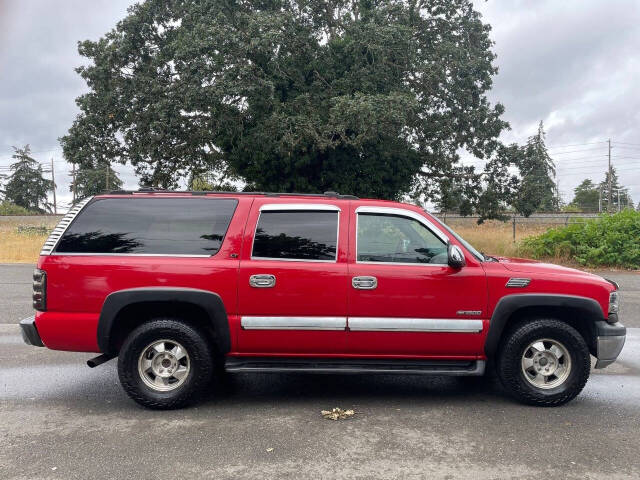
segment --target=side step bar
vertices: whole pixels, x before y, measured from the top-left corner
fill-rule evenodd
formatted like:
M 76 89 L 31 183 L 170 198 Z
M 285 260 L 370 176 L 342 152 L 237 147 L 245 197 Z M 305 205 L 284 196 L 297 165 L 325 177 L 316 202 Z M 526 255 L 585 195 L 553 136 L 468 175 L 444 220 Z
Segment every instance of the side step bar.
M 390 359 L 386 360 L 376 359 L 338 359 L 316 358 L 226 357 L 225 368 L 227 372 L 271 372 L 276 373 L 285 372 L 328 373 L 356 374 L 361 373 L 438 375 L 480 376 L 485 373 L 485 360 L 469 361 L 441 360 L 420 360 Z

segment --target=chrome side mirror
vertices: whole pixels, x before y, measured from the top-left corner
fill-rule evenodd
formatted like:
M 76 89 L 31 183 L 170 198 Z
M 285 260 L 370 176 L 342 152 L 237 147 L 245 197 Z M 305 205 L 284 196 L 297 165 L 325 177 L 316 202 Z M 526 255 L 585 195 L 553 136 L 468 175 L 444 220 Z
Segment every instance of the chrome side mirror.
M 448 265 L 455 269 L 460 269 L 466 265 L 465 257 L 463 251 L 457 245 L 449 244 L 447 249 L 448 257 Z

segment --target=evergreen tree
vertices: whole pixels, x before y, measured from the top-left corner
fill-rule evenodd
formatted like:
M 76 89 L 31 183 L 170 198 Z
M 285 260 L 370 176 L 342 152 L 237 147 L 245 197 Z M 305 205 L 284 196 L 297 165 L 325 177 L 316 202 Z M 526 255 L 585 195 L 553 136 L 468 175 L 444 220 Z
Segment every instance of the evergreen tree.
M 591 179 L 586 179 L 574 189 L 574 197 L 569 207 L 573 207 L 585 212 L 595 212 L 599 211 L 599 204 L 600 196 L 599 187 L 594 184 Z
M 633 201 L 626 188 L 620 185 L 618 176 L 614 167 L 611 167 L 611 206 L 609 206 L 609 171 L 606 172 L 604 180 L 600 183 L 599 187 L 602 193 L 602 211 L 612 213 L 628 208 L 633 208 Z
M 555 181 L 556 174 L 555 165 L 548 153 L 545 143 L 545 135 L 542 120 L 539 124 L 537 133 L 528 139 L 527 144 L 523 147 L 519 165 L 521 180 L 519 191 L 514 205 L 517 211 L 527 217 L 536 211 L 558 211 L 560 204 Z
M 51 212 L 52 206 L 48 200 L 48 195 L 51 190 L 55 188 L 52 181 L 44 178 L 42 166 L 32 157 L 29 145 L 26 145 L 22 148 L 13 147 L 14 151 L 12 158 L 16 160 L 10 167 L 11 173 L 5 187 L 5 199 L 14 204 L 32 211 L 39 212 Z
M 76 171 L 75 178 L 75 183 L 76 201 L 81 200 L 87 197 L 100 194 L 109 191 L 121 189 L 123 184 L 116 171 L 107 163 L 100 163 L 95 167 L 83 165 Z M 74 191 L 73 182 L 70 186 L 70 191 Z M 108 180 L 107 177 L 107 168 L 108 170 Z

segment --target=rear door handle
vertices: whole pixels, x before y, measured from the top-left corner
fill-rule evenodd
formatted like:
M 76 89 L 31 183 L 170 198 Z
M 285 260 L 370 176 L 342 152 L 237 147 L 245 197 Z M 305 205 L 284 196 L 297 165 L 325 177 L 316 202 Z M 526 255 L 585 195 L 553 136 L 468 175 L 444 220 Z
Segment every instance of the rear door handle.
M 251 275 L 249 279 L 249 283 L 251 287 L 258 288 L 271 288 L 275 286 L 276 282 L 276 277 L 271 274 L 258 274 L 256 275 Z
M 377 288 L 377 278 L 372 276 L 357 276 L 352 278 L 352 287 L 356 289 L 371 290 Z

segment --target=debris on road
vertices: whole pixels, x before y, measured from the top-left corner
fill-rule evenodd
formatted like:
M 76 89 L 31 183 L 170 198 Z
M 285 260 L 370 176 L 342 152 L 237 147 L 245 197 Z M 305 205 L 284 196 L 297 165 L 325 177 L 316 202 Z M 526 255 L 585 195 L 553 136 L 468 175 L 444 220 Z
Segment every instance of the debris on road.
M 331 410 L 322 410 L 321 413 L 325 419 L 329 419 L 335 421 L 349 418 L 355 415 L 355 411 L 351 409 L 345 410 L 340 408 L 336 407 Z

